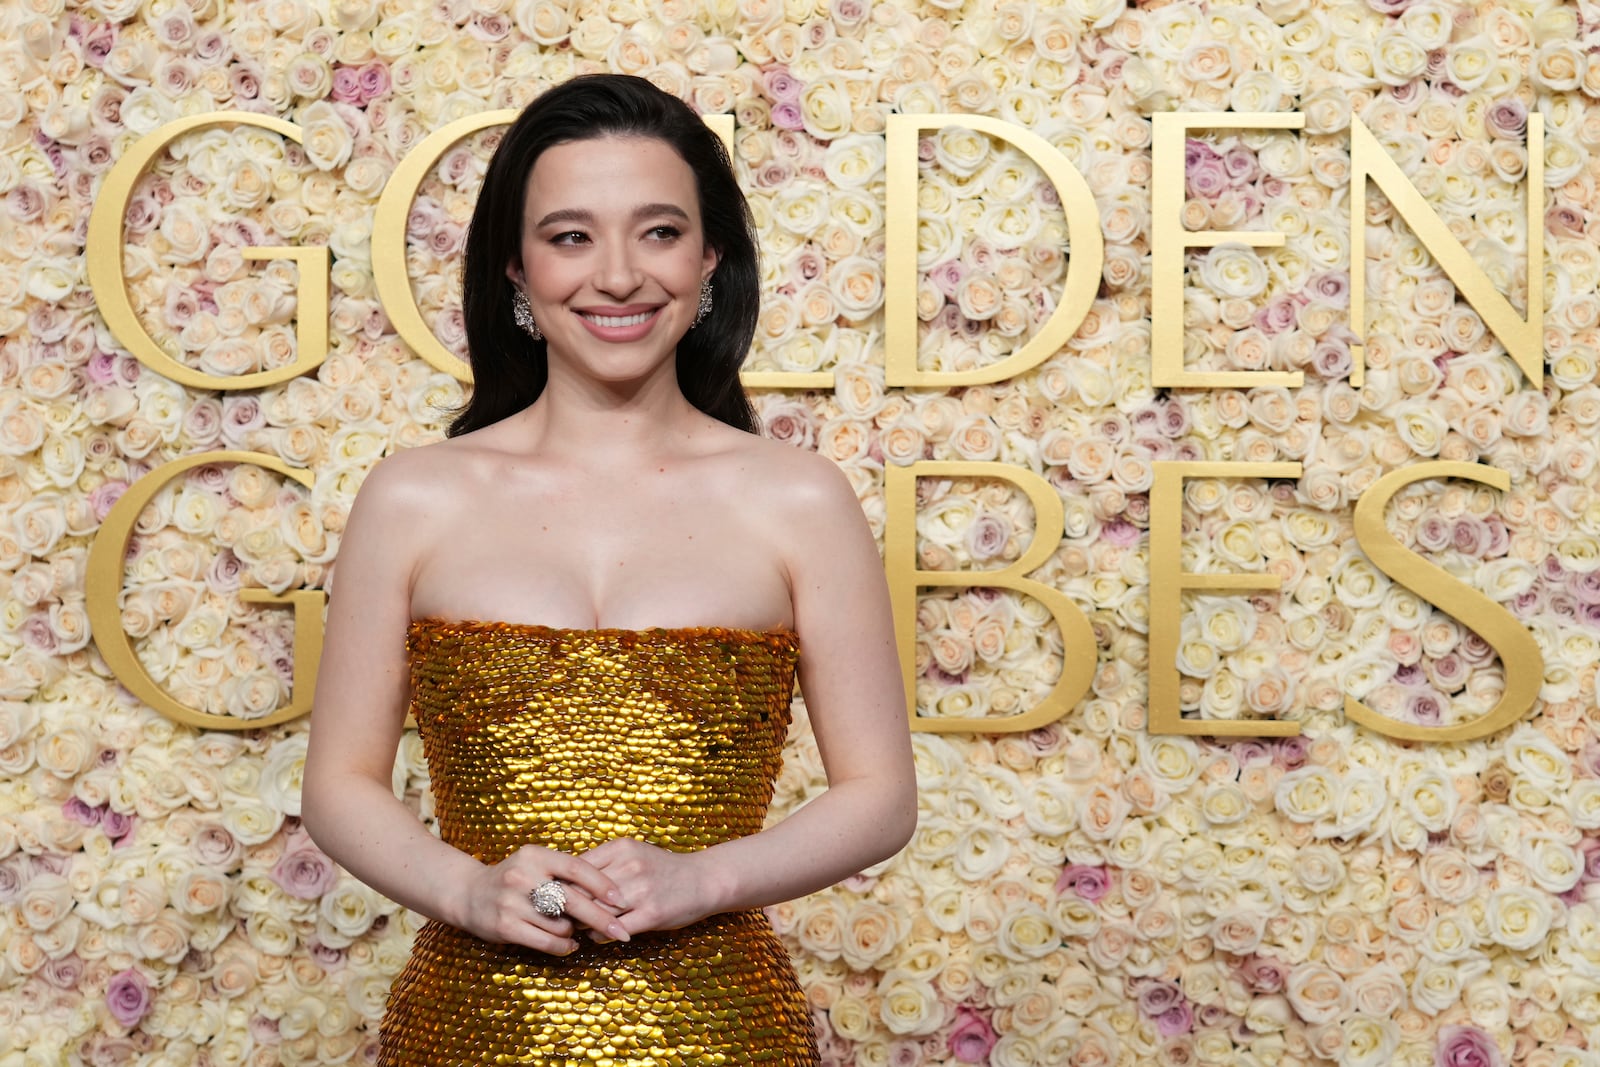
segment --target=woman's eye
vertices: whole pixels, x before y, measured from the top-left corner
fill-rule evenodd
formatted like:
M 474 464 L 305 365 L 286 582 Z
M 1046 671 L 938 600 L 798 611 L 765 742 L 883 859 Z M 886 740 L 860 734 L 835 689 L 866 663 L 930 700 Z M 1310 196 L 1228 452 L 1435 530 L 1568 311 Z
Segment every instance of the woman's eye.
M 572 244 L 586 239 L 586 235 L 577 231 L 567 231 L 567 232 L 556 234 L 551 238 L 551 242 L 557 244 Z
M 662 240 L 671 240 L 681 236 L 681 231 L 676 227 L 669 225 L 663 225 L 652 228 L 650 233 Z

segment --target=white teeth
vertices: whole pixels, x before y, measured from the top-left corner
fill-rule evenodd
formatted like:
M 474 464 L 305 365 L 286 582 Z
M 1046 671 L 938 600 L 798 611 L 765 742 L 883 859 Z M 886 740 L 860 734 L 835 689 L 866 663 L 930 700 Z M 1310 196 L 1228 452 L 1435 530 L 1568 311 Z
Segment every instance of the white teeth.
M 624 327 L 642 323 L 649 319 L 655 312 L 651 311 L 633 315 L 616 317 L 612 316 L 604 316 L 588 313 L 580 313 L 588 320 L 604 327 Z

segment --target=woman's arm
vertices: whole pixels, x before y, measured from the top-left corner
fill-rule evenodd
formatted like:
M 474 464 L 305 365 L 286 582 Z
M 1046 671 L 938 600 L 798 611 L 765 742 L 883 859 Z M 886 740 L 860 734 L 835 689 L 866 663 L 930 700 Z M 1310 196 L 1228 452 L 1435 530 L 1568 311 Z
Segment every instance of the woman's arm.
M 302 819 L 317 845 L 367 885 L 414 911 L 469 931 L 486 940 L 517 943 L 560 955 L 574 950 L 571 922 L 538 917 L 526 894 L 549 877 L 572 881 L 599 899 L 617 890 L 613 882 L 590 864 L 567 854 L 527 846 L 492 868 L 436 838 L 391 790 L 392 770 L 409 698 L 405 638 L 410 618 L 410 588 L 415 567 L 428 551 L 428 515 L 442 504 L 443 485 L 430 484 L 428 460 L 403 453 L 382 462 L 367 478 L 354 504 L 339 549 L 303 780 Z M 612 915 L 584 894 L 569 894 L 568 912 L 581 923 L 622 935 Z
M 905 695 L 899 668 L 888 589 L 877 547 L 850 483 L 829 460 L 797 452 L 794 477 L 787 470 L 766 506 L 783 547 L 800 644 L 800 683 L 828 780 L 827 790 L 772 828 L 695 853 L 675 854 L 628 838 L 607 842 L 584 855 L 614 879 L 635 908 L 620 915 L 629 932 L 680 927 L 712 913 L 770 905 L 827 887 L 893 854 L 909 840 L 916 823 L 916 788 Z

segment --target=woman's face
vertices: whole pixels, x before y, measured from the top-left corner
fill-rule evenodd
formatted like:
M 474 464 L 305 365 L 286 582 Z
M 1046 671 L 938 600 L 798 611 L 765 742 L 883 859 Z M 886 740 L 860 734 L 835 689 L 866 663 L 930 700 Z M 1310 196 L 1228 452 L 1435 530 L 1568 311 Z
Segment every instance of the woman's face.
M 687 163 L 666 143 L 649 137 L 608 137 L 558 144 L 539 155 L 526 185 L 520 262 L 509 263 L 506 274 L 527 293 L 534 318 L 547 341 L 552 375 L 568 363 L 583 374 L 607 381 L 634 381 L 669 363 L 696 313 L 702 280 L 714 270 L 718 257 L 704 242 L 694 175 Z

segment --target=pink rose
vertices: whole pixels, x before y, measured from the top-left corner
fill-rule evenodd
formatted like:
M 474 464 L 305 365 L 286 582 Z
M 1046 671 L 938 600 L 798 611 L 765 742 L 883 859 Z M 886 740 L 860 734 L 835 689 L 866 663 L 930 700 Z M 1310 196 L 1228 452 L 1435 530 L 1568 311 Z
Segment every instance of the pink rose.
M 190 844 L 191 852 L 201 864 L 225 872 L 233 870 L 242 858 L 242 848 L 231 832 L 221 825 L 208 825 L 201 828 L 195 835 Z
M 1482 1030 L 1470 1025 L 1448 1025 L 1440 1027 L 1434 1060 L 1436 1067 L 1505 1067 L 1505 1061 L 1496 1042 Z
M 1467 515 L 1457 519 L 1451 529 L 1451 546 L 1457 551 L 1470 556 L 1479 556 L 1483 554 L 1489 538 L 1488 530 L 1485 524 L 1474 516 Z
M 1173 1006 L 1155 1017 L 1156 1030 L 1164 1037 L 1170 1038 L 1189 1033 L 1193 1027 L 1193 1010 L 1187 1000 L 1181 1000 Z
M 1297 311 L 1304 301 L 1291 295 L 1274 300 L 1257 311 L 1253 320 L 1258 329 L 1269 336 L 1278 334 L 1293 328 L 1297 320 Z
M 787 69 L 781 66 L 775 66 L 762 72 L 762 89 L 774 103 L 792 103 L 798 101 L 802 88 L 801 83 L 790 74 Z
M 1238 186 L 1254 182 L 1259 175 L 1259 166 L 1255 153 L 1242 145 L 1236 145 L 1222 155 L 1222 166 L 1231 184 Z
M 1187 142 L 1185 162 L 1185 176 L 1188 194 L 1193 197 L 1212 201 L 1229 186 L 1228 175 L 1221 158 L 1208 144 L 1192 139 Z
M 116 847 L 131 841 L 133 832 L 136 826 L 136 815 L 116 812 L 112 810 L 106 810 L 101 818 L 101 829 Z
M 1584 214 L 1576 208 L 1568 205 L 1559 205 L 1548 208 L 1545 219 L 1547 229 L 1562 236 L 1569 237 L 1581 237 L 1584 232 Z
M 1274 743 L 1273 766 L 1286 771 L 1297 769 L 1306 762 L 1310 741 L 1304 737 L 1296 736 Z
M 1110 880 L 1105 867 L 1070 864 L 1065 866 L 1055 885 L 1058 894 L 1071 891 L 1084 900 L 1094 903 L 1102 899 L 1110 889 Z
M 27 880 L 18 859 L 14 857 L 5 861 L 0 861 L 0 904 L 10 904 L 16 900 Z
M 376 60 L 359 67 L 360 87 L 363 104 L 387 93 L 392 85 L 388 65 Z
M 18 630 L 18 634 L 24 646 L 48 655 L 55 653 L 57 648 L 56 637 L 50 626 L 48 614 L 41 612 L 37 612 L 24 619 Z
M 1348 374 L 1352 365 L 1348 344 L 1332 341 L 1323 341 L 1314 348 L 1311 361 L 1312 368 L 1319 377 L 1330 379 L 1342 378 Z
M 1438 725 L 1442 723 L 1445 704 L 1440 695 L 1430 689 L 1414 693 L 1406 697 L 1406 718 L 1424 725 Z
M 114 380 L 115 355 L 98 350 L 90 358 L 85 367 L 85 375 L 90 382 L 97 385 L 104 385 Z
M 273 880 L 289 895 L 302 899 L 317 899 L 330 890 L 337 880 L 337 872 L 331 860 L 306 838 L 285 851 L 270 873 Z
M 280 1027 L 277 1020 L 257 1014 L 251 1017 L 248 1027 L 252 1037 L 258 1045 L 271 1047 L 281 1043 Z
M 771 112 L 771 120 L 774 125 L 782 129 L 795 130 L 803 129 L 804 124 L 801 110 L 798 103 L 790 101 L 781 101 L 774 105 Z
M 1312 276 L 1308 281 L 1306 289 L 1309 296 L 1337 307 L 1342 307 L 1348 305 L 1349 283 L 1349 275 L 1347 271 L 1333 271 Z
M 1139 1011 L 1147 1017 L 1154 1018 L 1170 1010 L 1184 999 L 1176 984 L 1157 980 L 1147 983 L 1139 990 L 1137 1000 Z
M 1287 976 L 1287 969 L 1285 965 L 1271 957 L 1259 956 L 1251 956 L 1243 960 L 1239 968 L 1240 976 L 1251 990 L 1259 993 L 1270 994 L 1279 992 L 1285 987 Z
M 950 1034 L 948 1045 L 953 1058 L 964 1063 L 985 1063 L 995 1043 L 997 1035 L 986 1018 L 970 1007 L 962 1006 L 957 1009 L 958 1022 Z
M 119 25 L 108 21 L 94 21 L 85 23 L 81 32 L 83 54 L 85 63 L 96 69 L 102 68 L 106 56 L 117 43 Z M 78 17 L 74 15 L 73 36 L 80 36 Z
M 1100 533 L 1102 538 L 1112 544 L 1127 548 L 1137 543 L 1141 535 L 1139 528 L 1119 517 L 1102 524 Z
M 929 281 L 948 299 L 953 300 L 966 274 L 965 268 L 959 259 L 952 259 L 933 267 L 928 273 Z
M 979 560 L 993 559 L 1001 555 L 1013 531 L 1010 522 L 1003 517 L 992 513 L 983 513 L 976 517 L 967 531 L 966 540 L 968 549 L 973 558 Z
M 242 444 L 248 434 L 266 426 L 266 420 L 257 397 L 248 395 L 231 395 L 224 398 L 221 435 L 224 441 L 235 446 Z
M 105 994 L 108 1008 L 114 1019 L 124 1027 L 132 1028 L 142 1020 L 151 1007 L 152 999 L 148 982 L 139 971 L 129 968 L 112 976 Z
M 357 68 L 341 65 L 334 71 L 330 96 L 333 101 L 360 104 L 360 76 Z
M 71 796 L 63 805 L 63 813 L 69 820 L 84 826 L 100 826 L 102 815 L 102 809 L 90 806 L 76 796 Z
M 925 1053 L 921 1042 L 909 1039 L 902 1039 L 891 1043 L 889 1050 L 889 1067 L 919 1067 L 925 1061 Z
M 75 990 L 83 978 L 85 964 L 76 952 L 69 952 L 66 956 L 46 962 L 39 972 L 46 982 L 58 989 Z
M 346 958 L 346 951 L 341 948 L 334 948 L 315 943 L 310 945 L 310 955 L 322 968 L 326 972 L 335 971 L 342 967 Z
M 1585 863 L 1584 878 L 1588 880 L 1600 879 L 1600 840 L 1592 838 L 1585 838 L 1580 846 L 1580 853 Z
M 1527 125 L 1527 109 L 1521 101 L 1514 98 L 1506 98 L 1490 106 L 1484 113 L 1485 125 L 1490 136 L 1520 140 L 1525 136 Z
M 764 433 L 768 438 L 808 450 L 815 447 L 815 432 L 812 409 L 808 405 L 786 398 L 768 404 L 762 413 Z

